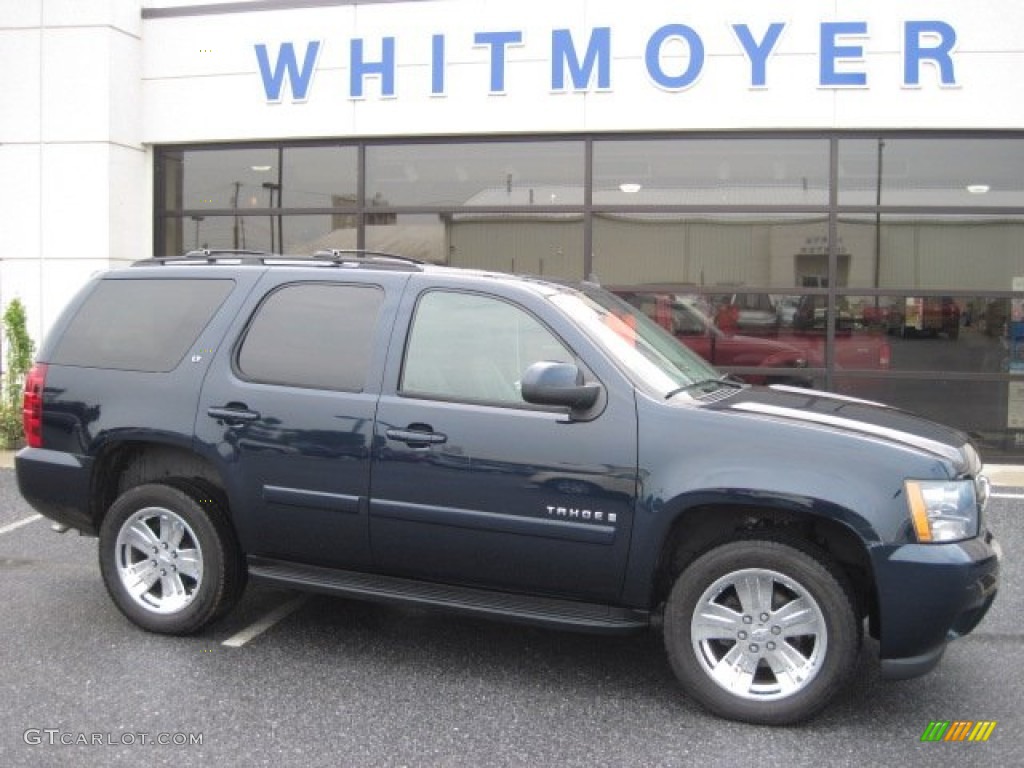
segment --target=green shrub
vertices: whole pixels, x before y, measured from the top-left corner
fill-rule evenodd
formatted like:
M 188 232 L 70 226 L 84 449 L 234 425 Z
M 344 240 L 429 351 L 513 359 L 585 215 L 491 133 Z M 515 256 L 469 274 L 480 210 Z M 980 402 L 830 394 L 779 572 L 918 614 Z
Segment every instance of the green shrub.
M 31 366 L 34 352 L 34 343 L 28 333 L 25 309 L 20 300 L 15 298 L 8 305 L 2 317 L 6 348 L 2 402 L 0 402 L 0 440 L 8 447 L 20 444 L 23 439 L 22 410 L 23 389 L 25 377 Z

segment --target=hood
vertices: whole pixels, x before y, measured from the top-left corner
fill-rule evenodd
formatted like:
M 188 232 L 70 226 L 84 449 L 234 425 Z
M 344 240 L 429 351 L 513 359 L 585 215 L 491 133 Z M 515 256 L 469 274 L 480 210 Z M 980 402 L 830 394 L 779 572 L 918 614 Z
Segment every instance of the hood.
M 815 425 L 904 445 L 945 459 L 953 464 L 958 474 L 980 472 L 980 460 L 966 433 L 905 411 L 878 403 L 821 392 L 816 390 L 782 386 L 748 388 L 715 404 L 715 409 L 736 411 L 788 421 Z

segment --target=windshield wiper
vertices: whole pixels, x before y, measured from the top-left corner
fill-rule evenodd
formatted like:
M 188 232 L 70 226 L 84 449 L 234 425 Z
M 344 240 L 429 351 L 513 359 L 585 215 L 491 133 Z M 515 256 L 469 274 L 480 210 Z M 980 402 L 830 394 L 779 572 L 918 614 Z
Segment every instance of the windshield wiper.
M 699 380 L 672 390 L 665 395 L 665 400 L 670 399 L 678 394 L 710 385 L 716 385 L 733 387 L 737 389 L 742 389 L 747 385 L 736 379 L 730 374 L 726 374 L 718 378 Z

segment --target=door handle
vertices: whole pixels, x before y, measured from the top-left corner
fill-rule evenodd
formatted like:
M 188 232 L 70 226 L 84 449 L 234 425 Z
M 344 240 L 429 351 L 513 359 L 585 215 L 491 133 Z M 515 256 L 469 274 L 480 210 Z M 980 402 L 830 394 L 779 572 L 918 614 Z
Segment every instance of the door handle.
M 233 405 L 208 408 L 207 415 L 213 418 L 224 421 L 229 424 L 236 423 L 244 423 L 253 422 L 260 419 L 260 412 L 249 410 L 243 404 Z
M 440 433 L 416 429 L 392 429 L 386 430 L 385 434 L 388 439 L 408 444 L 411 447 L 425 447 L 432 444 L 444 444 L 447 440 L 447 435 Z

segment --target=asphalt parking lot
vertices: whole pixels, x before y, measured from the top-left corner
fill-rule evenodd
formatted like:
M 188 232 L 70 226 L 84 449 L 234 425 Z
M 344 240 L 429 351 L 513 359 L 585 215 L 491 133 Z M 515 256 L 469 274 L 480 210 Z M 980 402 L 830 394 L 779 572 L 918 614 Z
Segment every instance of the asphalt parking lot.
M 619 639 L 572 634 L 251 587 L 238 609 L 211 631 L 190 639 L 148 635 L 125 621 L 107 597 L 99 575 L 95 539 L 56 534 L 18 497 L 12 469 L 0 469 L 0 662 L 4 671 L 0 712 L 0 766 L 123 766 L 686 766 L 1007 766 L 1024 764 L 1024 719 L 1020 694 L 1024 689 L 1024 647 L 1021 549 L 1024 489 L 999 486 L 989 516 L 1005 555 L 1000 596 L 977 632 L 951 645 L 939 669 L 924 678 L 898 683 L 880 681 L 873 659 L 875 643 L 866 641 L 855 684 L 808 726 L 781 729 L 740 725 L 710 717 L 688 700 L 675 683 L 655 632 Z M 921 735 L 932 720 L 986 720 L 998 723 L 987 742 L 921 743 Z

